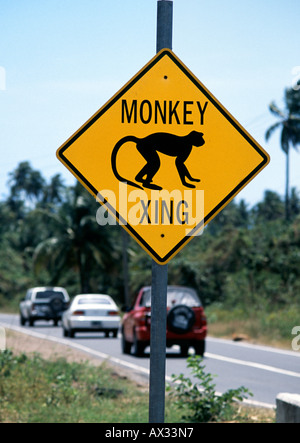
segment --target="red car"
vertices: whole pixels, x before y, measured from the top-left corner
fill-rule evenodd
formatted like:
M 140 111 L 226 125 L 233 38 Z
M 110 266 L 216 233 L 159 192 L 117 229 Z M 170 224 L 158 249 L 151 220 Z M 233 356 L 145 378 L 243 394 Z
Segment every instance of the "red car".
M 190 347 L 194 348 L 197 355 L 204 356 L 205 346 L 205 340 L 207 332 L 207 323 L 202 304 L 195 290 L 190 288 L 178 286 L 168 286 L 167 295 L 167 327 L 166 336 L 167 348 L 175 345 L 179 345 L 181 350 L 181 355 L 186 356 Z M 151 307 L 151 287 L 143 287 L 138 294 L 133 307 L 124 315 L 121 328 L 122 338 L 122 352 L 127 355 L 132 351 L 135 356 L 142 355 L 146 347 L 150 345 Z

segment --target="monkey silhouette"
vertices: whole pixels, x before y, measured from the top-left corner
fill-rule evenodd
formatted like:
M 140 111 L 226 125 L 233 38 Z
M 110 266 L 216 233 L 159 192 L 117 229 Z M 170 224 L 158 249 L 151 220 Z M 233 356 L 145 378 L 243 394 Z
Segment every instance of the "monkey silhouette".
M 115 176 L 118 180 L 140 189 L 146 188 L 160 190 L 163 188 L 153 183 L 153 178 L 160 168 L 160 159 L 158 153 L 162 153 L 172 157 L 176 157 L 175 164 L 182 183 L 185 187 L 195 188 L 195 185 L 187 182 L 186 177 L 189 181 L 200 182 L 201 179 L 193 178 L 187 168 L 185 162 L 188 158 L 192 150 L 193 146 L 197 147 L 201 146 L 205 143 L 202 132 L 192 131 L 188 135 L 180 136 L 168 133 L 153 133 L 143 138 L 139 138 L 134 136 L 127 136 L 119 140 L 114 147 L 112 152 L 111 159 L 112 169 Z M 127 180 L 120 175 L 117 170 L 117 155 L 121 147 L 127 142 L 134 142 L 138 151 L 147 162 L 134 178 L 137 182 L 142 183 L 142 186 L 132 181 Z

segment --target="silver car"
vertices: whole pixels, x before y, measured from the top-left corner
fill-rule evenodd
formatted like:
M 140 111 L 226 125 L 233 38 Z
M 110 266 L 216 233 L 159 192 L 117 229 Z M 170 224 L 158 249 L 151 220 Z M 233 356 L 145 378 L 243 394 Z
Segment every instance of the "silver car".
M 25 299 L 21 300 L 19 308 L 20 308 L 20 322 L 23 327 L 28 322 L 30 326 L 34 326 L 34 322 L 38 320 L 53 320 L 55 326 L 57 326 L 63 312 L 68 308 L 70 299 L 66 289 L 59 287 L 36 287 L 28 290 Z
M 75 297 L 68 310 L 64 312 L 62 318 L 63 336 L 73 338 L 76 332 L 104 332 L 107 337 L 112 333 L 113 337 L 117 337 L 120 321 L 120 317 L 118 308 L 116 304 L 110 296 L 103 294 L 80 294 Z

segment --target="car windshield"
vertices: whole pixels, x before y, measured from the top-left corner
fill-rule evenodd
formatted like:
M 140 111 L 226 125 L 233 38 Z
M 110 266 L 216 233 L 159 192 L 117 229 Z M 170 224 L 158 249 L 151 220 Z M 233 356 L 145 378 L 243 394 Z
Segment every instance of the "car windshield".
M 64 295 L 62 292 L 58 291 L 48 290 L 44 290 L 46 291 L 37 291 L 36 294 L 36 299 L 49 299 L 55 296 L 57 298 L 64 299 Z
M 201 303 L 195 291 L 191 289 L 187 288 L 168 288 L 167 295 L 167 307 L 171 308 L 175 305 L 182 304 L 189 307 L 200 307 Z M 140 306 L 149 307 L 151 306 L 151 288 L 147 288 L 144 292 L 141 299 Z
M 81 298 L 78 300 L 78 304 L 102 304 L 100 305 L 107 304 L 112 304 L 112 303 L 109 299 L 105 298 L 90 297 L 88 298 Z

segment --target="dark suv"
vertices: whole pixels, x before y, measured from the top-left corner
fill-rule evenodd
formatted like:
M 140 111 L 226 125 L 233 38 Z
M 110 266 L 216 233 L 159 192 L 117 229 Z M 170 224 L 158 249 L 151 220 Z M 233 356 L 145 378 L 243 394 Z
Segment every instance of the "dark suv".
M 202 304 L 195 290 L 186 287 L 174 286 L 168 286 L 167 295 L 167 320 L 166 343 L 168 348 L 176 344 L 180 346 L 182 356 L 186 356 L 190 347 L 195 349 L 196 354 L 203 356 L 205 349 L 205 340 L 207 332 L 207 323 Z M 124 315 L 121 328 L 122 338 L 122 350 L 126 355 L 132 351 L 134 355 L 138 356 L 143 354 L 144 350 L 150 343 L 151 309 L 151 287 L 143 287 L 138 294 L 133 307 Z
M 28 290 L 25 299 L 20 302 L 20 321 L 21 325 L 25 325 L 27 321 L 31 327 L 36 320 L 53 320 L 55 326 L 57 326 L 58 322 L 61 318 L 63 313 L 69 306 L 70 299 L 66 289 L 59 287 L 36 287 Z

